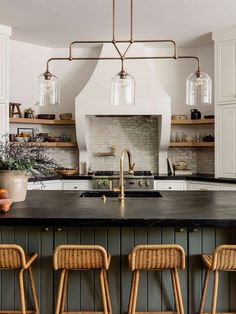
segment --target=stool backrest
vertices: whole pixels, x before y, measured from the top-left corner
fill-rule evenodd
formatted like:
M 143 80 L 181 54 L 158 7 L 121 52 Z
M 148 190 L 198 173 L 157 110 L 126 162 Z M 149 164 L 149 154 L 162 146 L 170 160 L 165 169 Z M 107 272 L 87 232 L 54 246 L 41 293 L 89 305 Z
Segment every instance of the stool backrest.
M 180 268 L 185 269 L 185 254 L 184 250 L 181 246 L 174 244 L 168 245 L 139 245 L 135 246 L 132 252 L 129 257 L 129 265 L 131 270 L 144 269 L 159 269 Z
M 236 245 L 219 245 L 215 250 L 213 254 L 212 266 L 212 270 L 222 270 L 235 271 L 236 269 Z
M 25 268 L 26 263 L 25 259 L 25 255 L 24 251 L 19 245 L 11 244 L 0 244 L 0 268 L 3 269 L 8 269 Z
M 95 245 L 60 245 L 55 249 L 54 254 L 53 262 L 55 270 L 60 269 L 102 269 L 102 268 L 107 270 L 109 266 L 108 264 L 107 253 L 103 247 Z

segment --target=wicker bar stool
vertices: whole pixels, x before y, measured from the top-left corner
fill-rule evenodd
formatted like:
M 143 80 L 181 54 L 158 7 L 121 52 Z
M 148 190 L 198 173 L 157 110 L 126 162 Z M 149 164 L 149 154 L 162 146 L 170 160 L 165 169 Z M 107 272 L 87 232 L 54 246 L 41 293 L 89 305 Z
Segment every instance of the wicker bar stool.
M 206 268 L 204 283 L 203 287 L 199 313 L 203 313 L 206 295 L 208 284 L 210 272 L 214 273 L 213 291 L 212 295 L 211 314 L 216 314 L 217 298 L 218 291 L 219 275 L 219 271 L 236 271 L 236 245 L 219 245 L 215 250 L 212 255 L 201 255 Z
M 20 299 L 21 307 L 21 311 L 11 310 L 1 310 L 0 313 L 8 313 L 6 314 L 15 313 L 23 313 L 21 314 L 32 313 L 39 314 L 39 309 L 36 291 L 33 276 L 31 265 L 36 258 L 38 253 L 25 254 L 24 250 L 19 245 L 11 244 L 0 244 L 0 270 L 19 270 L 18 278 L 19 280 Z M 24 287 L 24 271 L 28 270 L 29 274 L 29 280 L 32 292 L 34 307 L 36 308 L 33 310 L 26 310 L 25 292 Z
M 180 285 L 178 273 L 178 268 L 185 269 L 185 254 L 184 250 L 181 246 L 173 244 L 169 245 L 139 245 L 135 246 L 132 252 L 128 255 L 129 261 L 129 267 L 133 273 L 132 283 L 130 293 L 129 303 L 128 310 L 128 314 L 133 314 L 137 313 L 136 308 L 138 288 L 139 278 L 139 270 L 157 270 L 170 269 L 171 276 L 176 310 L 168 313 L 172 313 L 184 314 L 184 310 Z M 162 313 L 160 312 L 145 312 L 148 313 Z M 169 312 L 165 311 L 165 314 Z
M 106 251 L 103 247 L 95 245 L 60 245 L 55 249 L 54 254 L 54 270 L 61 270 L 58 293 L 56 304 L 55 314 L 64 313 L 71 313 L 69 312 L 65 312 L 65 304 L 68 281 L 68 272 L 75 270 L 100 270 L 100 283 L 101 293 L 103 308 L 103 312 L 88 312 L 91 313 L 98 313 L 111 314 L 112 312 L 108 286 L 107 275 L 107 271 L 109 268 L 111 257 Z M 84 311 L 82 312 L 73 312 L 73 314 L 78 313 L 85 313 Z

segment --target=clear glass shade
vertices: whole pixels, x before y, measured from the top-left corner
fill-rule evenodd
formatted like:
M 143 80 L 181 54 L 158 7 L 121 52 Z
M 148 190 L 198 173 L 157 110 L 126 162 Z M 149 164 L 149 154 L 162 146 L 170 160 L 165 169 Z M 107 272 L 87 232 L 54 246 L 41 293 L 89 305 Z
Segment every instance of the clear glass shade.
M 206 105 L 210 105 L 212 100 L 212 81 L 209 75 L 203 72 L 199 71 L 198 70 L 197 72 L 190 74 L 186 82 L 186 104 L 190 106 Z
M 135 103 L 135 79 L 130 75 L 126 73 L 122 73 L 120 72 L 112 78 L 111 87 L 111 104 L 114 105 L 134 105 Z
M 44 73 L 36 79 L 35 88 L 36 105 L 42 106 L 53 105 L 58 105 L 59 103 L 60 94 L 59 87 L 59 81 L 57 77 L 53 75 L 46 77 Z

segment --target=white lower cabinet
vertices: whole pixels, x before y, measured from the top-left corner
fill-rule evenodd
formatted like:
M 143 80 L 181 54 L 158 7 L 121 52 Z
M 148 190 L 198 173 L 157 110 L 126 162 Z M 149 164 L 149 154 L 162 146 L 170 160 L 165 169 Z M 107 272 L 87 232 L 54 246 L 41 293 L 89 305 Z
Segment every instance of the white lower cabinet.
M 157 190 L 185 190 L 186 188 L 186 184 L 184 180 L 172 180 L 168 181 L 164 180 L 155 180 L 154 183 L 154 189 Z
M 28 190 L 61 190 L 61 184 L 60 180 L 47 180 L 49 181 L 37 182 L 29 182 L 28 185 Z
M 187 184 L 186 189 L 189 190 L 204 190 L 202 191 L 211 190 L 221 190 L 221 184 L 213 183 L 206 182 L 208 183 L 200 182 L 192 182 L 191 181 L 187 182 Z
M 91 190 L 91 180 L 62 180 L 62 190 Z

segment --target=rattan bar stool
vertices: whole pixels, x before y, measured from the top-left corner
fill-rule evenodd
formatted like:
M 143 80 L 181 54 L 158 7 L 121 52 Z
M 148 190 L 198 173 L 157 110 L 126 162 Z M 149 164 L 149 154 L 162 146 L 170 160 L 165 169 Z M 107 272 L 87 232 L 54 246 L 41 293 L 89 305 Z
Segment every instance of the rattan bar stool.
M 65 304 L 68 281 L 68 272 L 75 270 L 100 270 L 100 285 L 103 308 L 103 312 L 88 312 L 91 313 L 97 313 L 112 314 L 112 311 L 109 293 L 107 277 L 107 271 L 109 268 L 111 257 L 106 251 L 103 247 L 95 245 L 60 245 L 55 249 L 54 254 L 54 270 L 61 270 L 58 293 L 56 304 L 55 314 L 64 313 L 71 313 L 69 312 L 65 312 Z M 73 314 L 78 313 L 87 313 L 83 311 L 84 312 L 73 312 Z
M 130 293 L 129 303 L 128 310 L 128 314 L 133 314 L 137 313 L 136 308 L 138 288 L 139 278 L 139 270 L 157 270 L 170 269 L 171 276 L 176 310 L 168 312 L 166 310 L 165 313 L 173 313 L 184 314 L 184 310 L 180 285 L 178 273 L 178 268 L 185 269 L 185 254 L 184 250 L 181 246 L 173 244 L 169 245 L 139 245 L 135 246 L 132 252 L 128 255 L 129 261 L 129 267 L 133 273 L 132 283 Z M 162 313 L 160 312 L 145 312 L 148 313 Z
M 213 291 L 212 295 L 211 314 L 216 314 L 217 298 L 219 278 L 219 271 L 236 271 L 236 245 L 219 245 L 215 250 L 212 255 L 201 255 L 206 268 L 204 283 L 203 287 L 199 313 L 203 313 L 206 295 L 208 284 L 210 272 L 214 273 Z
M 39 314 L 39 309 L 36 291 L 33 276 L 31 265 L 36 258 L 38 253 L 25 254 L 24 250 L 19 245 L 11 244 L 0 244 L 0 270 L 18 270 L 19 272 L 18 277 L 19 283 L 21 310 L 1 310 L 0 313 L 5 313 L 9 314 L 14 313 L 20 314 L 19 313 L 25 314 L 28 313 L 32 313 Z M 29 274 L 29 280 L 32 292 L 34 307 L 36 308 L 33 310 L 26 310 L 25 292 L 24 287 L 24 271 L 28 270 Z

